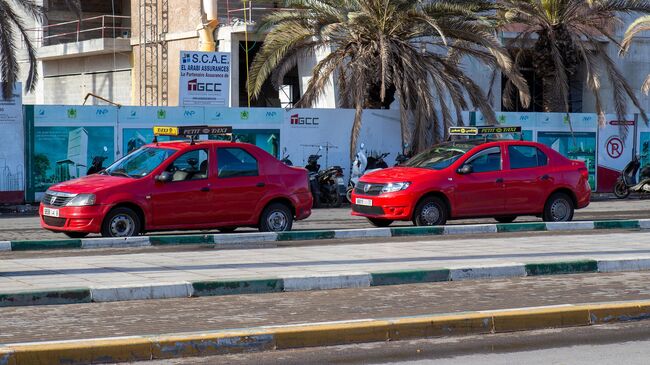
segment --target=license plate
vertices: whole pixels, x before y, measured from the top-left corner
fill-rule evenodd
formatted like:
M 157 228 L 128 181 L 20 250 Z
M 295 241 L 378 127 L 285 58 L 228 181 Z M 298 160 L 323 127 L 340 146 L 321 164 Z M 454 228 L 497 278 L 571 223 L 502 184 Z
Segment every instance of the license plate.
M 372 200 L 370 199 L 356 198 L 356 204 L 359 205 L 368 206 L 372 206 Z
M 43 214 L 44 216 L 59 217 L 59 209 L 45 208 L 43 210 Z

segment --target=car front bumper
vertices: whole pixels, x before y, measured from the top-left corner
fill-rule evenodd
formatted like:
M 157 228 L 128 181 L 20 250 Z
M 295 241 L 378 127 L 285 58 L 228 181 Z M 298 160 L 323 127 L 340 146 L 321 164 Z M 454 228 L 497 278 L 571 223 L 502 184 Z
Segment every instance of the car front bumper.
M 378 218 L 390 220 L 411 220 L 413 213 L 413 200 L 411 195 L 405 192 L 398 192 L 394 193 L 383 194 L 376 196 L 368 196 L 352 193 L 352 215 L 357 216 L 362 216 L 372 218 Z M 365 200 L 373 201 L 371 205 L 357 204 Z M 357 199 L 363 199 L 359 202 Z
M 103 218 L 110 207 L 103 205 L 98 205 L 75 207 L 65 207 L 45 206 L 41 203 L 39 208 L 39 212 L 41 227 L 48 230 L 56 232 L 76 232 L 99 233 L 101 230 L 101 226 Z M 59 217 L 44 216 L 44 207 L 52 209 L 58 209 L 59 213 Z

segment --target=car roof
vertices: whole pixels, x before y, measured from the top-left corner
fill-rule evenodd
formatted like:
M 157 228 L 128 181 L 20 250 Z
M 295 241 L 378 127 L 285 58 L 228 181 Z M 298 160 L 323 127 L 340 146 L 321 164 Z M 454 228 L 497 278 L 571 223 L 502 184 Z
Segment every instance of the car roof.
M 160 147 L 178 149 L 184 149 L 193 146 L 201 145 L 206 146 L 215 145 L 219 146 L 238 147 L 251 144 L 246 143 L 236 142 L 217 140 L 195 140 L 194 144 L 192 145 L 189 139 L 187 140 L 161 141 L 162 142 L 150 143 L 144 146 L 149 147 Z

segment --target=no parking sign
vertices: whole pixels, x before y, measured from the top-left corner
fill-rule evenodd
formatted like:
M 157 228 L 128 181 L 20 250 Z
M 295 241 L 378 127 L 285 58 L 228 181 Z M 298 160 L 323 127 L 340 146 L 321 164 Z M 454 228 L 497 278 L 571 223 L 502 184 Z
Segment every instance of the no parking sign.
M 612 191 L 614 185 L 621 171 L 632 158 L 635 130 L 635 120 L 629 120 L 622 121 L 616 120 L 609 120 L 605 126 L 599 128 L 598 133 L 598 141 L 599 145 L 598 152 L 598 190 L 602 192 Z M 627 134 L 622 133 L 622 127 L 627 127 Z

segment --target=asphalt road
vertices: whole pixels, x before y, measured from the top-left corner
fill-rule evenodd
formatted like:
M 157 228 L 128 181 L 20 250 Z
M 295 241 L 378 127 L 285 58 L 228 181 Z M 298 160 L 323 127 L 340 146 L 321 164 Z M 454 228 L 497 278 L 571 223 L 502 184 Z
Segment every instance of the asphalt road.
M 454 365 L 476 364 L 499 365 L 524 364 L 531 365 L 567 364 L 578 365 L 645 365 L 649 363 L 650 345 L 650 321 L 640 321 L 631 323 L 487 335 L 376 343 L 242 354 L 235 355 L 139 362 L 143 365 L 187 365 L 230 364 L 234 365 L 253 364 L 301 365 L 306 364 L 355 364 Z
M 650 218 L 650 200 L 606 200 L 591 203 L 587 208 L 576 211 L 574 220 L 625 219 Z M 7 240 L 36 240 L 59 239 L 68 238 L 64 234 L 51 232 L 40 228 L 39 218 L 35 216 L 0 215 L 0 241 Z M 294 223 L 294 230 L 336 229 L 355 228 L 367 228 L 372 227 L 365 218 L 351 216 L 349 208 L 340 208 L 338 209 L 318 209 L 314 211 L 311 217 L 306 220 Z M 495 223 L 494 219 L 479 219 L 450 221 L 448 224 Z M 542 221 L 536 217 L 520 217 L 515 222 L 532 221 Z M 411 225 L 411 222 L 397 222 L 393 225 Z M 253 229 L 242 228 L 237 231 L 252 231 Z M 96 237 L 99 235 L 92 235 L 88 237 Z M 212 234 L 218 231 L 211 231 Z

